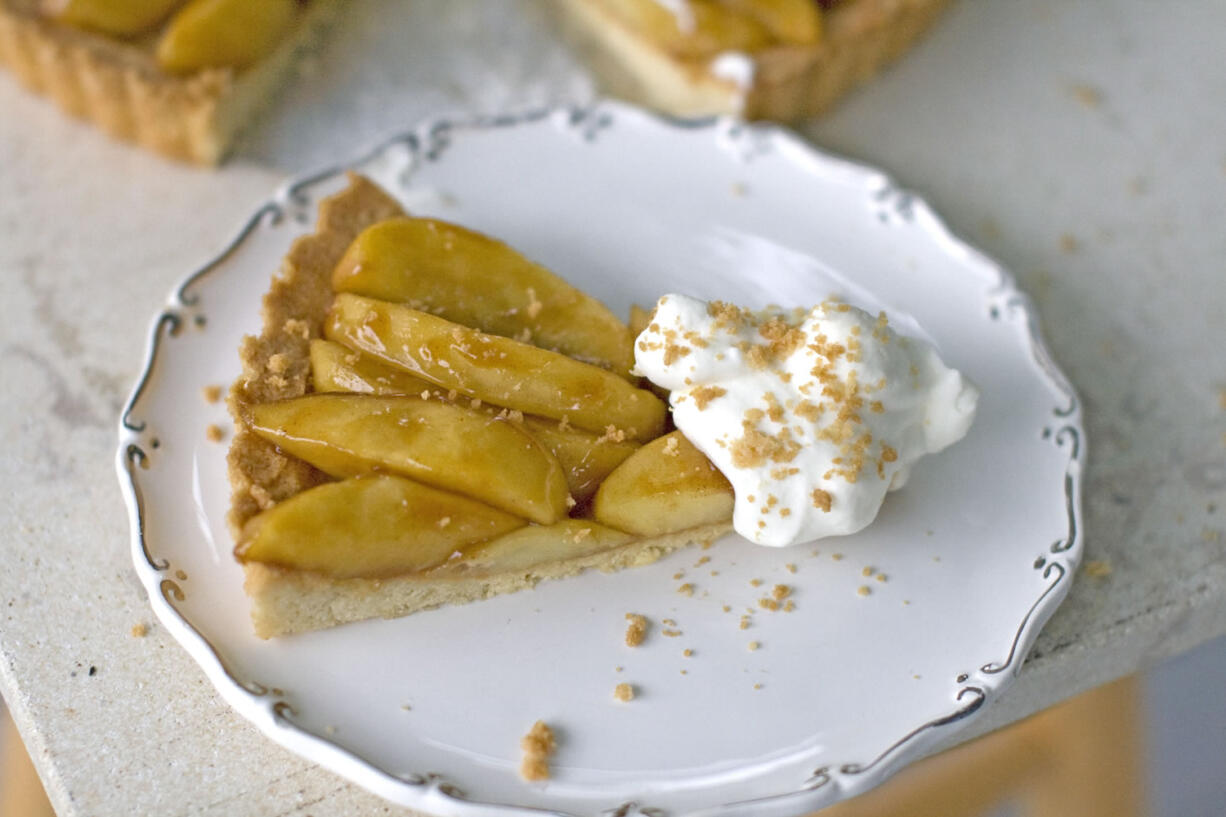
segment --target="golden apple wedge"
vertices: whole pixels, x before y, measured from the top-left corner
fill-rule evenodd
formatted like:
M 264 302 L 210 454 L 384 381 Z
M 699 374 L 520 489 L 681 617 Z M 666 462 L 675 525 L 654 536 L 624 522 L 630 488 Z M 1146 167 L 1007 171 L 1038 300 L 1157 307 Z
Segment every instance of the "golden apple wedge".
M 335 342 L 314 338 L 310 342 L 309 353 L 313 385 L 316 393 L 341 392 L 381 395 L 420 395 L 424 392 L 437 393 L 437 386 Z
M 468 496 L 507 512 L 545 525 L 567 515 L 567 486 L 565 474 L 554 456 L 514 423 L 447 403 L 423 400 L 418 397 L 385 397 L 343 394 L 315 394 L 299 398 L 249 406 L 246 422 L 255 433 L 334 477 L 348 477 L 380 471 L 402 474 L 429 485 Z
M 523 520 L 468 498 L 442 491 L 398 476 L 377 475 L 324 484 L 298 494 L 253 517 L 244 527 L 235 552 L 240 561 L 253 561 L 319 573 L 338 579 L 360 577 L 377 578 L 423 571 L 443 563 L 458 550 L 484 540 L 495 539 L 525 524 Z
M 598 487 L 610 473 L 641 447 L 640 443 L 630 440 L 619 440 L 571 428 L 562 428 L 556 422 L 534 417 L 524 417 L 523 428 L 556 457 L 566 473 L 568 488 L 573 499 L 581 503 L 592 497 Z
M 452 572 L 468 574 L 474 572 L 489 573 L 527 570 L 539 564 L 588 556 L 630 542 L 633 536 L 589 520 L 568 520 L 546 526 L 532 525 L 522 527 L 496 538 L 465 548 L 460 555 L 437 568 L 434 572 L 440 575 Z
M 607 477 L 595 495 L 593 510 L 596 520 L 617 529 L 645 536 L 653 536 L 731 520 L 734 502 L 733 490 L 724 475 L 696 448 L 678 430 L 642 446 Z
M 190 0 L 172 18 L 157 43 L 156 56 L 159 66 L 168 73 L 189 73 L 209 67 L 244 68 L 260 60 L 277 46 L 292 27 L 299 8 L 298 0 Z
M 324 326 L 324 336 L 447 389 L 522 412 L 564 421 L 585 430 L 604 433 L 610 425 L 634 439 L 652 439 L 662 431 L 667 411 L 665 404 L 649 391 L 639 389 L 609 371 L 525 343 L 475 330 L 399 304 L 343 293 L 337 295 Z
M 143 33 L 165 19 L 182 0 L 42 0 L 40 5 L 42 13 L 61 22 L 119 37 L 125 37 Z
M 335 290 L 403 304 L 488 333 L 513 338 L 615 371 L 626 378 L 633 363 L 632 338 L 628 328 L 604 305 L 500 241 L 460 226 L 429 218 L 399 218 L 382 221 L 364 230 L 352 243 L 336 267 L 332 279 Z
M 570 495 L 579 503 L 589 499 L 606 476 L 640 446 L 629 440 L 619 440 L 564 426 L 555 421 L 524 415 L 521 427 L 556 457 L 564 470 Z M 445 399 L 445 395 L 434 385 L 331 341 L 317 339 L 311 341 L 310 354 L 314 386 L 317 392 L 344 392 L 380 395 L 419 395 L 427 391 L 432 398 Z M 483 403 L 476 409 L 492 416 L 499 414 L 503 408 L 489 403 Z

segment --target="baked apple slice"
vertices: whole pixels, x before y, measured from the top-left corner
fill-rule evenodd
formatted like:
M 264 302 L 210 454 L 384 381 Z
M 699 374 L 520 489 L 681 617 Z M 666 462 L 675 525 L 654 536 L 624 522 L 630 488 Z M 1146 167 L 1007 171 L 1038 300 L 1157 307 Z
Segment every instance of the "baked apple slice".
M 452 572 L 467 574 L 480 573 L 497 573 L 525 570 L 543 564 L 589 556 L 630 542 L 635 537 L 589 520 L 569 519 L 548 526 L 530 525 L 519 528 L 501 536 L 466 548 L 455 558 L 437 568 L 435 572 L 440 575 Z
M 714 465 L 677 430 L 643 446 L 611 473 L 596 492 L 593 509 L 596 520 L 614 528 L 645 536 L 653 536 L 732 520 L 734 496 L 730 483 Z
M 478 499 L 494 507 L 541 524 L 550 524 L 568 515 L 567 478 L 556 458 L 516 424 L 451 404 L 407 396 L 389 397 L 342 394 L 320 394 L 248 407 L 248 426 L 257 434 L 332 476 L 347 477 L 383 470 L 407 476 L 432 486 Z
M 524 520 L 470 499 L 393 475 L 377 475 L 324 484 L 300 493 L 251 518 L 243 528 L 235 552 L 240 561 L 252 561 L 315 572 L 337 579 L 361 577 L 374 578 L 420 572 L 444 563 L 454 552 L 474 543 L 498 537 L 524 525 Z
M 333 289 L 403 304 L 485 332 L 513 338 L 609 369 L 627 378 L 633 362 L 633 339 L 628 328 L 607 307 L 502 242 L 460 226 L 430 218 L 400 218 L 383 221 L 364 230 L 350 246 L 332 274 Z
M 324 327 L 325 338 L 362 352 L 444 388 L 500 406 L 567 422 L 585 430 L 603 433 L 611 426 L 633 439 L 653 439 L 663 430 L 667 408 L 656 396 L 603 369 L 525 343 L 475 330 L 402 305 L 341 292 L 336 296 Z
M 575 501 L 581 503 L 589 499 L 606 476 L 639 447 L 639 443 L 561 426 L 558 422 L 531 416 L 523 416 L 522 427 L 556 457 L 565 472 L 568 488 Z M 424 391 L 439 399 L 445 399 L 438 387 L 331 341 L 317 339 L 311 342 L 310 353 L 313 383 L 317 392 L 344 392 L 380 395 L 421 395 Z M 493 416 L 501 413 L 501 407 L 483 402 L 478 409 Z

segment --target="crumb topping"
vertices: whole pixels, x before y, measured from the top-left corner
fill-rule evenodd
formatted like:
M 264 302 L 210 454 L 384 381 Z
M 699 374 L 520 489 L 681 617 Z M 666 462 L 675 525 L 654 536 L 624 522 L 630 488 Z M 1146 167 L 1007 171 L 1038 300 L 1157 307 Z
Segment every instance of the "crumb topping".
M 649 623 L 647 618 L 640 614 L 630 613 L 626 613 L 625 618 L 629 623 L 625 635 L 625 645 L 632 647 L 636 647 L 642 644 L 645 639 L 648 629 Z
M 628 683 L 623 682 L 616 685 L 614 689 L 613 695 L 616 700 L 623 702 L 627 702 L 633 700 L 636 696 L 636 690 L 634 686 Z
M 521 777 L 528 781 L 540 781 L 549 779 L 550 773 L 548 762 L 556 748 L 555 736 L 551 728 L 542 721 L 538 720 L 521 740 L 523 755 L 520 771 Z

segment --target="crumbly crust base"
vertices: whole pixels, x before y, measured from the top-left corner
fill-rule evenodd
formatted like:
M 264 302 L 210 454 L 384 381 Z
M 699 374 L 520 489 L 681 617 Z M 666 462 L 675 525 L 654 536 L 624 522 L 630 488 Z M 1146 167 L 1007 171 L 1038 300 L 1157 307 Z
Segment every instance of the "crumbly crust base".
M 562 22 L 610 92 L 677 116 L 740 114 L 749 118 L 793 121 L 823 113 L 845 94 L 866 81 L 899 56 L 929 27 L 951 0 L 850 0 L 825 13 L 823 42 L 813 47 L 783 46 L 768 49 L 752 56 L 755 68 L 752 84 L 747 88 L 712 74 L 706 62 L 679 59 L 627 26 L 599 0 L 562 0 Z
M 481 600 L 534 587 L 542 580 L 572 577 L 592 568 L 607 572 L 651 564 L 671 552 L 693 543 L 712 541 L 731 530 L 731 523 L 703 527 L 634 542 L 580 558 L 543 563 L 527 570 L 479 575 L 448 575 L 414 574 L 386 579 L 331 579 L 316 574 L 257 563 L 245 564 L 245 589 L 252 602 L 251 614 L 256 635 L 265 638 L 309 631 L 372 618 L 393 618 L 432 608 Z
M 210 69 L 183 76 L 165 74 L 153 58 L 154 40 L 149 37 L 124 40 L 77 29 L 40 16 L 35 0 L 0 0 L 0 64 L 6 65 L 27 88 L 53 99 L 66 113 L 91 122 L 110 135 L 176 159 L 209 165 L 220 162 L 235 135 L 284 79 L 297 56 L 336 13 L 342 0 L 315 0 L 306 8 L 292 33 L 267 58 L 248 70 Z
M 316 232 L 296 239 L 263 300 L 261 334 L 244 338 L 239 349 L 242 373 L 229 392 L 228 403 L 236 428 L 227 459 L 233 497 L 228 520 L 236 541 L 245 523 L 262 510 L 328 479 L 308 463 L 287 455 L 246 428 L 241 419 L 246 405 L 301 396 L 310 390 L 309 340 L 322 336 L 323 321 L 332 301 L 331 272 L 351 242 L 366 226 L 405 213 L 398 203 L 366 178 L 351 173 L 349 187 L 320 203 Z M 691 543 L 711 541 L 732 529 L 730 522 L 635 541 L 602 552 L 573 559 L 543 563 L 522 571 L 475 574 L 448 567 L 429 572 L 382 579 L 335 579 L 309 572 L 252 562 L 243 564 L 255 633 L 264 638 L 314 630 L 371 618 L 392 618 L 435 607 L 474 601 L 535 586 L 540 580 L 572 576 L 590 568 L 611 571 L 654 562 L 667 553 Z

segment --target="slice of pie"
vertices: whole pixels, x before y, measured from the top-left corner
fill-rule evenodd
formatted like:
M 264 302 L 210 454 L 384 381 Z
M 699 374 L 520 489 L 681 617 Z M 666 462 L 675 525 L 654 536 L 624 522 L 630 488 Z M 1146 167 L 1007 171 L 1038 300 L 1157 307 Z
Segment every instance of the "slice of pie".
M 321 203 L 316 231 L 295 241 L 263 302 L 263 330 L 240 345 L 242 372 L 228 399 L 237 428 L 228 457 L 233 494 L 230 521 L 258 636 L 269 637 L 482 599 L 595 568 L 610 570 L 649 563 L 690 542 L 708 542 L 729 530 L 734 497 L 726 478 L 678 432 L 667 430 L 666 403 L 629 373 L 634 333 L 604 306 L 495 239 L 434 219 L 408 217 L 393 199 L 364 177 L 352 176 L 348 188 Z
M 584 51 L 610 92 L 675 115 L 739 114 L 748 118 L 792 121 L 822 113 L 847 92 L 860 85 L 901 54 L 929 27 L 949 0 L 562 0 L 564 24 Z
M 178 159 L 213 165 L 222 158 L 235 135 L 289 73 L 295 58 L 338 10 L 341 0 L 33 0 L 0 0 L 0 59 L 29 89 L 53 98 L 66 112 L 92 122 L 113 136 Z

